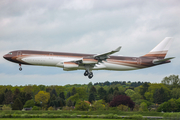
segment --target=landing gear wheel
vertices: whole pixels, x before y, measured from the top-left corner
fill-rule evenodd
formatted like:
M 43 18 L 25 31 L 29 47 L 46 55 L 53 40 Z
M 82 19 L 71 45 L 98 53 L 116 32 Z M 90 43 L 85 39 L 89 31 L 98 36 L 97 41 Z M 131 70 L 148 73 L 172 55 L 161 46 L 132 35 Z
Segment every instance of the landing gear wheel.
M 20 66 L 19 70 L 22 71 L 22 68 Z
M 19 70 L 22 71 L 21 64 L 19 64 L 19 68 L 20 66 Z
M 93 73 L 91 73 L 93 72 L 89 73 L 88 77 L 90 80 L 93 76 Z
M 88 76 L 88 74 L 89 74 L 87 70 L 86 70 L 84 74 L 84 76 Z

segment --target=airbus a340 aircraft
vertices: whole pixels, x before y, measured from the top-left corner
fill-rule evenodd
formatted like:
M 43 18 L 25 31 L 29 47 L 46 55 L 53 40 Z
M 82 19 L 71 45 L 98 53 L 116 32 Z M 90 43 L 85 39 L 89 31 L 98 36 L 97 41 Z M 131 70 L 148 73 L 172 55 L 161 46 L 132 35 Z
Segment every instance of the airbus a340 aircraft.
M 66 71 L 79 70 L 85 70 L 84 75 L 84 76 L 88 76 L 90 80 L 93 76 L 92 70 L 108 70 L 123 71 L 140 69 L 150 67 L 167 63 L 172 62 L 169 60 L 175 58 L 173 57 L 169 58 L 165 58 L 166 55 L 172 42 L 173 38 L 169 37 L 167 37 L 153 49 L 148 53 L 143 56 L 137 57 L 114 56 L 109 56 L 112 54 L 120 51 L 121 47 L 118 47 L 117 49 L 101 54 L 82 54 L 74 53 L 54 52 L 40 51 L 22 50 L 12 51 L 7 54 L 3 56 L 6 60 L 13 62 L 18 63 L 20 67 L 19 70 L 22 71 L 21 64 L 29 65 L 48 66 L 59 67 L 64 68 L 62 69 Z

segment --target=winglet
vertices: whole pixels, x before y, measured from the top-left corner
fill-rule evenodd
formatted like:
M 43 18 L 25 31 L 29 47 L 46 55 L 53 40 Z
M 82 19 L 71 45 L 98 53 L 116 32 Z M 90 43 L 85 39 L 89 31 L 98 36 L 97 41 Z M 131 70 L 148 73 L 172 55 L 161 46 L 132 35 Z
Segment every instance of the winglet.
M 113 51 L 115 52 L 119 52 L 121 48 L 121 46 L 118 47 L 118 48 Z

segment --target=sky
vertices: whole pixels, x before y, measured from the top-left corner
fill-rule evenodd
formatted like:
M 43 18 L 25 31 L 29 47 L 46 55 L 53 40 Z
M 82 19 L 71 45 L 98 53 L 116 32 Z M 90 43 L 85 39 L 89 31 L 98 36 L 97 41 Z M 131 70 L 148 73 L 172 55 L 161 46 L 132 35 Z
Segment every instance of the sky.
M 130 81 L 135 82 L 139 81 L 143 82 L 160 83 L 163 78 L 172 74 L 176 75 L 180 74 L 180 17 L 180 0 L 119 0 L 42 0 L 1 0 L 0 3 L 0 85 L 26 85 L 31 84 L 56 85 L 79 84 L 84 84 L 109 81 Z M 120 52 L 113 54 L 116 55 L 132 56 L 137 57 L 146 54 L 166 37 L 173 37 L 174 40 L 170 49 L 166 57 L 176 57 L 171 63 L 154 67 L 139 70 L 131 71 L 93 71 L 94 75 L 93 79 L 89 79 L 82 74 L 84 74 L 84 70 L 74 71 L 63 71 L 63 68 L 50 67 L 28 66 L 24 65 L 22 66 L 23 70 L 19 72 L 19 65 L 5 60 L 2 55 L 14 50 L 37 50 L 63 52 L 88 53 L 99 54 L 113 50 L 122 45 Z

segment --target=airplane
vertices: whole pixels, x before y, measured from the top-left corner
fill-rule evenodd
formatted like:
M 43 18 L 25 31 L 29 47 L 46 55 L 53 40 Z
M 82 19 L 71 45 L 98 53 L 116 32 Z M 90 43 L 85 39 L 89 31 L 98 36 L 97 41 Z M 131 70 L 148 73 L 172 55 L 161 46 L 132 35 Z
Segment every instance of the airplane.
M 175 57 L 165 58 L 165 57 L 168 51 L 173 40 L 173 38 L 171 37 L 167 37 L 162 41 L 153 49 L 148 53 L 142 56 L 138 57 L 113 56 L 110 55 L 120 51 L 121 47 L 121 46 L 114 50 L 101 54 L 84 54 L 74 53 L 56 52 L 40 51 L 24 50 L 20 50 L 12 51 L 7 54 L 3 56 L 6 60 L 16 63 L 18 63 L 20 68 L 19 67 L 20 72 L 22 69 L 21 65 L 28 65 L 47 66 L 58 67 L 63 68 L 64 71 L 81 70 L 85 70 L 84 75 L 84 76 L 88 76 L 89 80 L 93 77 L 93 73 L 92 70 L 107 70 L 122 71 L 135 70 L 159 65 L 169 63 L 172 61 L 169 61 Z

